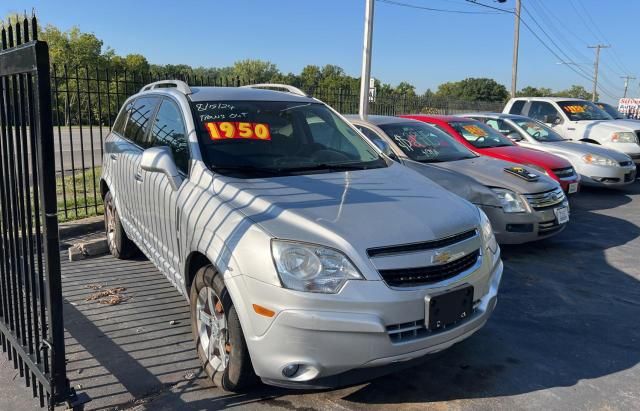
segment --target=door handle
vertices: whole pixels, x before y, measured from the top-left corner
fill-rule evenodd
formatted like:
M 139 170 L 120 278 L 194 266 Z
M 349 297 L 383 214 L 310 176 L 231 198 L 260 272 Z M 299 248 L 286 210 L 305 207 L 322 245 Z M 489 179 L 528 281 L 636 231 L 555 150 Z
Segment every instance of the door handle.
M 111 160 L 116 161 L 118 157 L 117 154 L 113 153 L 110 153 L 110 156 Z
M 134 176 L 134 179 L 138 182 L 143 182 L 143 178 L 141 174 L 140 173 L 136 173 Z
M 572 127 L 567 128 L 568 131 L 575 131 L 576 129 Z

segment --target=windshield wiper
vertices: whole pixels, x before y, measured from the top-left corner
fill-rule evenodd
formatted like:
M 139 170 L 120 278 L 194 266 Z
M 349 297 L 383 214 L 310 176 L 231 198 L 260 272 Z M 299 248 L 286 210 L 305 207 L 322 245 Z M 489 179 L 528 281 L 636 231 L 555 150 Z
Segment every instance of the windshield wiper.
M 316 171 L 317 170 L 344 171 L 355 170 L 359 170 L 366 169 L 367 166 L 360 164 L 341 164 L 319 163 L 321 164 L 307 165 L 309 166 L 288 167 L 278 168 L 279 171 L 284 172 Z

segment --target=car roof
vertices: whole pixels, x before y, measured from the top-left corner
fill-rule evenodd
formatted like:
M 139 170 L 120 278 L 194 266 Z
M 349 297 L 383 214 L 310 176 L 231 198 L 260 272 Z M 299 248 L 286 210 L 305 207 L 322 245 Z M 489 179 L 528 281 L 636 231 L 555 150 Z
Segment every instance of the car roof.
M 417 120 L 403 118 L 394 116 L 378 115 L 368 115 L 366 122 L 377 126 L 387 124 L 413 122 L 421 123 Z M 344 116 L 346 118 L 351 121 L 356 121 L 363 122 L 358 115 L 354 114 L 349 114 Z
M 443 122 L 460 121 L 466 121 L 470 120 L 470 119 L 463 117 L 451 115 L 439 115 L 419 114 L 408 114 L 406 115 L 420 117 L 422 118 L 435 120 Z
M 294 102 L 317 103 L 318 101 L 310 97 L 298 95 L 293 93 L 263 89 L 243 87 L 191 87 L 191 93 L 187 95 L 192 102 L 209 101 L 266 101 L 289 102 Z M 174 88 L 157 88 L 142 93 L 164 91 L 177 93 Z
M 523 120 L 531 120 L 530 118 L 522 115 L 511 114 L 505 113 L 496 113 L 489 112 L 485 113 L 465 113 L 460 116 L 467 117 L 476 117 L 496 119 L 502 119 Z
M 511 100 L 515 101 L 519 100 L 536 101 L 552 101 L 556 102 L 561 101 L 575 101 L 584 102 L 588 100 L 583 99 L 567 97 L 517 97 Z

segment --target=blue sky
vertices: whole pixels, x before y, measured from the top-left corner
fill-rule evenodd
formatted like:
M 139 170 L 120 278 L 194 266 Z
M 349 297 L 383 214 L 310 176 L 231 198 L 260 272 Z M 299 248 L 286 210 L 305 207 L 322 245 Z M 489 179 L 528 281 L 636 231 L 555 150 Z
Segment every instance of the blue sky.
M 64 30 L 76 24 L 82 30 L 94 33 L 119 54 L 142 53 L 153 63 L 226 66 L 239 59 L 256 58 L 273 61 L 284 72 L 298 72 L 307 64 L 337 64 L 354 76 L 359 76 L 362 48 L 364 0 L 296 0 L 134 1 L 112 0 L 99 2 L 74 0 L 38 1 L 7 0 L 0 5 L 0 16 L 34 7 L 42 22 L 54 24 Z M 459 14 L 428 11 L 376 1 L 372 73 L 375 78 L 394 84 L 404 80 L 415 84 L 420 92 L 446 81 L 455 81 L 470 77 L 492 77 L 509 88 L 511 75 L 513 14 Z M 601 80 L 606 92 L 617 98 L 622 96 L 623 74 L 639 75 L 640 55 L 638 51 L 637 18 L 640 14 L 640 0 L 524 0 L 523 19 L 553 48 L 528 13 L 530 13 L 576 65 L 559 65 L 560 59 L 552 55 L 523 26 L 521 33 L 519 87 L 530 85 L 561 89 L 577 83 L 591 89 L 590 81 L 575 74 L 570 67 L 592 75 L 594 51 L 585 47 L 590 44 L 609 42 L 614 48 L 602 51 Z M 479 12 L 492 11 L 461 0 L 392 0 L 418 6 Z M 515 0 L 500 4 L 490 0 L 477 1 L 513 10 Z M 633 80 L 630 87 L 630 96 L 640 96 L 639 80 Z

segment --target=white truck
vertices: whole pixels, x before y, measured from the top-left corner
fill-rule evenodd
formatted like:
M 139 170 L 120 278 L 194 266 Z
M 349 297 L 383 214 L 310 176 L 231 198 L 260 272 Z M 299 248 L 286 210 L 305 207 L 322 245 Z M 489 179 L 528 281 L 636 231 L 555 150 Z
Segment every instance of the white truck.
M 547 124 L 566 139 L 583 141 L 604 146 L 624 153 L 630 156 L 636 164 L 640 164 L 640 122 L 631 120 L 616 120 L 592 102 L 580 99 L 557 97 L 521 97 L 509 99 L 503 111 L 504 113 L 524 115 Z

